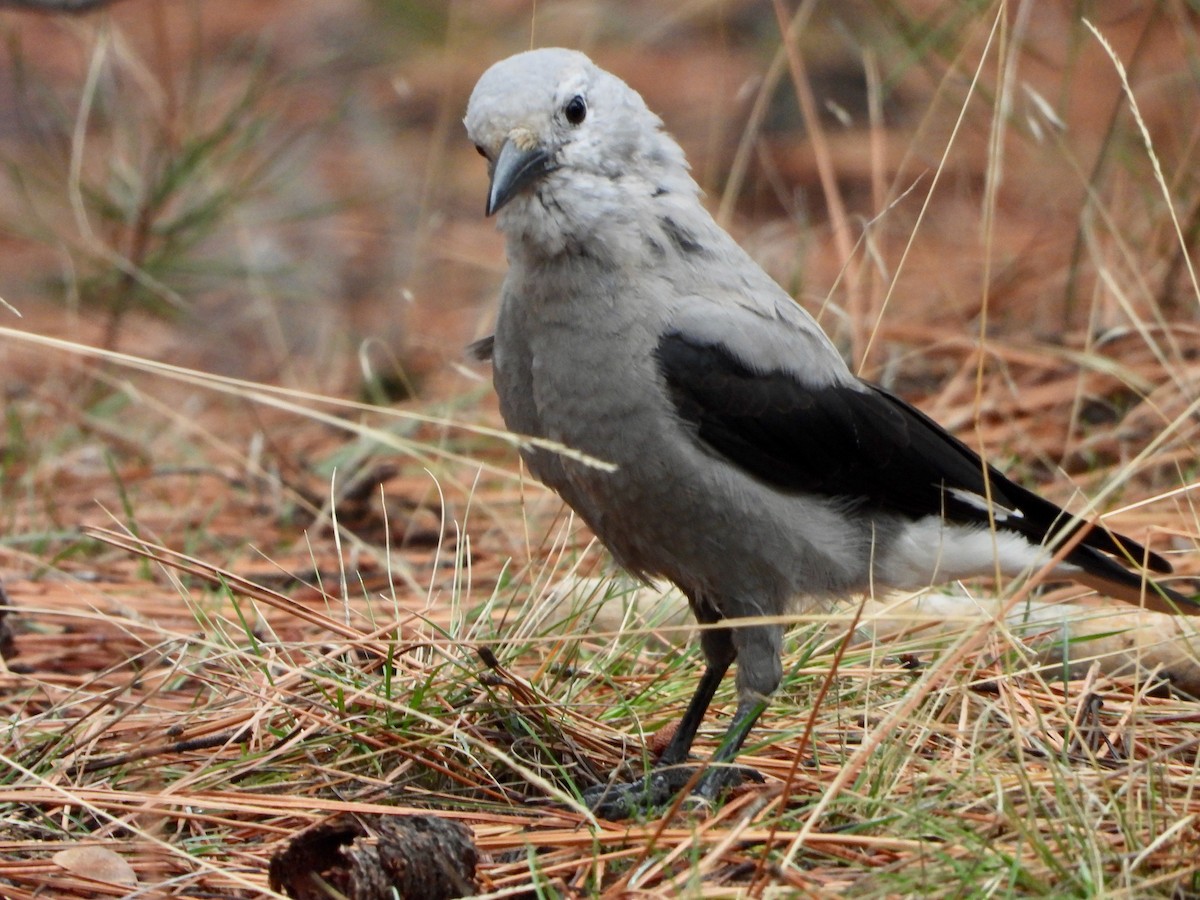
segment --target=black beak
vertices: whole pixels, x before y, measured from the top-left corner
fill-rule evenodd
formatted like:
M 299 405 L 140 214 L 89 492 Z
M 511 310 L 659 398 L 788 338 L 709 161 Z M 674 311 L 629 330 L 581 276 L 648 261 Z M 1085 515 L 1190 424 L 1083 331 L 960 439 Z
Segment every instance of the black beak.
M 485 212 L 488 217 L 497 212 L 525 187 L 544 175 L 553 170 L 552 157 L 549 151 L 539 146 L 529 150 L 521 150 L 510 140 L 506 140 L 502 146 L 492 169 L 488 198 Z

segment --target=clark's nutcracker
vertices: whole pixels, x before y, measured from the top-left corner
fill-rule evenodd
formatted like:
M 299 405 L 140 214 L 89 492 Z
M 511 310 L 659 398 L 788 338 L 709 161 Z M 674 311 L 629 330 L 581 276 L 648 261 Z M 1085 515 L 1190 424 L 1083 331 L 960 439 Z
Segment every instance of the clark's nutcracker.
M 1095 523 L 1084 523 L 1011 481 L 914 407 L 854 375 L 817 323 L 749 257 L 704 209 L 681 149 L 635 91 L 577 51 L 541 48 L 500 61 L 482 75 L 470 99 L 464 124 L 491 173 L 485 214 L 497 214 L 509 261 L 494 337 L 474 345 L 480 359 L 491 356 L 502 415 L 511 431 L 561 444 L 579 453 L 565 454 L 535 443 L 521 451 L 531 472 L 554 490 L 584 519 L 621 565 L 640 577 L 663 577 L 677 584 L 704 626 L 742 617 L 777 617 L 807 602 L 881 588 L 912 589 L 976 575 L 1026 573 L 1050 561 L 1056 541 L 1076 542 L 1052 571 L 1128 602 L 1170 612 L 1200 612 L 1198 603 L 1146 577 L 1142 569 L 1168 574 L 1172 567 L 1161 556 Z M 729 762 L 781 678 L 781 624 L 729 625 L 700 631 L 707 668 L 655 775 L 584 796 L 599 814 L 614 818 L 669 798 L 707 707 L 729 666 L 737 659 L 737 708 L 715 762 Z M 695 793 L 710 801 L 737 776 L 720 764 L 704 771 Z

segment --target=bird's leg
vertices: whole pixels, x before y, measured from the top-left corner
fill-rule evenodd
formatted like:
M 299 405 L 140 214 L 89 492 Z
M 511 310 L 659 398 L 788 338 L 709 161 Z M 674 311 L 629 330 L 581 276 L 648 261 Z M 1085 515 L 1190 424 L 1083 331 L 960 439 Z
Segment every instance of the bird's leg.
M 660 767 L 673 766 L 686 761 L 696 735 L 711 702 L 733 659 L 733 646 L 726 631 L 722 629 L 702 632 L 701 642 L 708 662 L 706 668 L 683 716 L 667 747 L 660 756 L 658 762 Z
M 676 731 L 653 772 L 632 783 L 602 785 L 585 792 L 584 802 L 600 816 L 610 819 L 622 819 L 666 803 L 692 780 L 696 768 L 684 765 L 703 717 L 724 675 L 736 656 L 737 663 L 738 706 L 724 737 L 691 794 L 702 804 L 712 803 L 726 790 L 740 783 L 750 770 L 728 764 L 736 757 L 748 733 L 766 706 L 767 698 L 778 686 L 782 678 L 781 653 L 783 629 L 778 626 L 748 626 L 743 628 L 704 629 L 700 636 L 708 665 Z
M 729 630 L 722 628 L 708 628 L 701 631 L 701 646 L 707 661 L 706 669 L 671 740 L 659 759 L 654 771 L 632 783 L 598 785 L 584 793 L 584 801 L 596 814 L 609 819 L 626 819 L 640 811 L 666 803 L 693 778 L 695 768 L 681 765 L 686 761 L 698 730 L 714 695 L 736 654 L 734 643 Z M 714 610 L 706 604 L 692 602 L 692 608 L 701 624 L 712 624 L 719 620 Z M 714 788 L 718 794 L 728 783 L 724 781 Z M 735 746 L 730 756 L 737 751 Z
M 695 773 L 695 767 L 683 765 L 707 708 L 729 665 L 727 661 L 722 665 L 708 665 L 686 710 L 668 746 L 660 756 L 655 769 L 642 778 L 629 783 L 611 783 L 598 785 L 585 791 L 583 797 L 585 804 L 601 817 L 612 820 L 629 818 L 639 812 L 665 804 L 689 782 Z
M 713 802 L 727 789 L 740 783 L 748 770 L 728 765 L 738 754 L 749 732 L 767 705 L 767 699 L 777 688 L 782 678 L 781 652 L 783 631 L 782 626 L 750 626 L 732 629 L 732 642 L 738 661 L 737 683 L 738 705 L 721 744 L 710 759 L 710 764 L 692 793 L 703 801 Z
M 718 748 L 711 757 L 705 770 L 691 794 L 707 804 L 713 802 L 726 790 L 736 786 L 748 777 L 761 783 L 763 779 L 755 770 L 747 767 L 729 765 L 739 752 L 749 732 L 767 706 L 766 697 L 750 697 L 739 701 L 737 709 Z

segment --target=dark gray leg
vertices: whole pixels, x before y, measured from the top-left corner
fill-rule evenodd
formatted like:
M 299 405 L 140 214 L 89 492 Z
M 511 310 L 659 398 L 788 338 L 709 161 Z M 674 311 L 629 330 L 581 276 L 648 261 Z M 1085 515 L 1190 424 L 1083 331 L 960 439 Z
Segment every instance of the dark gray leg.
M 714 695 L 735 656 L 734 644 L 728 630 L 708 628 L 701 631 L 700 642 L 707 666 L 674 735 L 659 759 L 654 772 L 634 782 L 599 785 L 584 792 L 583 802 L 598 815 L 609 820 L 624 819 L 666 803 L 690 781 L 695 772 L 694 768 L 681 765 L 686 761 L 698 730 Z M 693 612 L 701 626 L 715 624 L 720 618 L 714 607 L 703 601 L 689 598 Z
M 584 801 L 596 814 L 609 819 L 629 818 L 638 812 L 665 804 L 690 781 L 695 773 L 694 767 L 684 766 L 706 711 L 730 664 L 737 658 L 738 706 L 721 745 L 692 793 L 703 801 L 713 801 L 724 791 L 742 780 L 745 770 L 727 765 L 738 753 L 747 735 L 764 708 L 768 697 L 777 688 L 782 676 L 780 657 L 783 629 L 778 626 L 750 626 L 743 628 L 704 629 L 701 633 L 701 644 L 707 663 L 706 669 L 672 739 L 660 758 L 655 771 L 631 784 L 602 785 L 584 792 Z M 692 608 L 701 624 L 711 624 L 720 620 L 708 604 L 692 602 Z
M 750 626 L 729 629 L 738 664 L 737 679 L 738 706 L 721 744 L 711 758 L 709 767 L 702 776 L 693 793 L 704 800 L 713 801 L 728 788 L 740 783 L 745 770 L 723 764 L 732 761 L 740 750 L 749 732 L 765 708 L 770 695 L 777 689 L 782 678 L 781 654 L 783 630 L 781 626 Z
M 701 632 L 701 646 L 707 662 L 706 669 L 671 741 L 660 757 L 660 766 L 676 765 L 686 760 L 704 716 L 719 686 L 735 657 L 734 644 L 727 629 L 706 629 Z

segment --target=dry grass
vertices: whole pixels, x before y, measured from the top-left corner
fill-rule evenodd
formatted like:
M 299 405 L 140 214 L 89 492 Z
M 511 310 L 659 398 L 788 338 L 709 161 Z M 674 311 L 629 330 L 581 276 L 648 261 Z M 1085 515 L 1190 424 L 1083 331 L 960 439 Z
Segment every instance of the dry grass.
M 460 362 L 457 348 L 482 329 L 503 257 L 479 210 L 482 173 L 454 129 L 465 91 L 484 62 L 523 47 L 530 16 L 496 3 L 419 22 L 397 4 L 376 20 L 327 0 L 290 22 L 278 6 L 215 2 L 181 9 L 129 0 L 111 18 L 65 23 L 4 17 L 3 29 L 25 47 L 22 91 L 58 96 L 62 112 L 0 134 L 4 158 L 28 189 L 0 204 L 12 268 L 0 286 L 22 321 L 0 308 L 0 365 L 7 371 L 0 457 L 0 570 L 16 645 L 0 674 L 0 894 L 6 897 L 267 896 L 267 860 L 298 830 L 331 815 L 429 811 L 470 824 L 481 852 L 480 892 L 496 896 L 1194 896 L 1200 892 L 1200 713 L 1194 700 L 1140 675 L 1069 678 L 1032 662 L 1041 636 L 985 621 L 881 644 L 845 639 L 855 608 L 797 617 L 785 658 L 786 681 L 741 760 L 765 775 L 705 818 L 669 811 L 636 823 L 595 822 L 575 798 L 617 767 L 646 767 L 694 688 L 699 656 L 667 614 L 620 628 L 592 621 L 603 594 L 625 592 L 598 550 L 538 486 L 523 481 L 481 375 Z M 816 7 L 629 9 L 620 27 L 598 5 L 539 12 L 536 42 L 583 44 L 641 88 L 681 137 L 714 197 L 730 162 L 740 174 L 722 209 L 750 248 L 810 306 L 868 373 L 898 388 L 1020 477 L 1075 510 L 1094 509 L 1172 558 L 1183 575 L 1200 575 L 1195 487 L 1200 338 L 1194 281 L 1199 130 L 1195 16 L 1173 3 L 1096 23 L 1125 64 L 1142 131 L 1111 60 L 1085 25 L 1041 6 L 883 3 L 859 8 L 854 28 Z M 152 155 L 212 152 L 186 170 L 199 180 L 150 205 L 132 161 L 153 135 L 169 137 Z M 239 188 L 276 137 L 311 141 L 271 191 Z M 247 97 L 258 136 L 213 150 L 202 125 Z M 55 855 L 95 845 L 127 862 L 139 886 L 98 883 L 98 858 Z M 862 111 L 834 92 L 847 67 L 865 73 Z M 417 395 L 392 408 L 353 401 L 355 391 L 376 400 L 398 383 Z M 136 113 L 103 105 L 134 83 L 144 98 Z M 773 54 L 784 96 L 754 94 Z M 195 240 L 154 242 L 190 211 Z M 782 52 L 777 33 L 801 25 L 800 54 Z M 332 22 L 351 22 L 319 48 L 309 43 Z M 265 35 L 256 54 L 232 40 L 251 31 Z M 128 306 L 112 306 L 114 286 L 134 284 Z M 707 754 L 720 731 L 713 722 L 697 748 Z M 1014 604 L 1032 585 L 1004 586 Z

